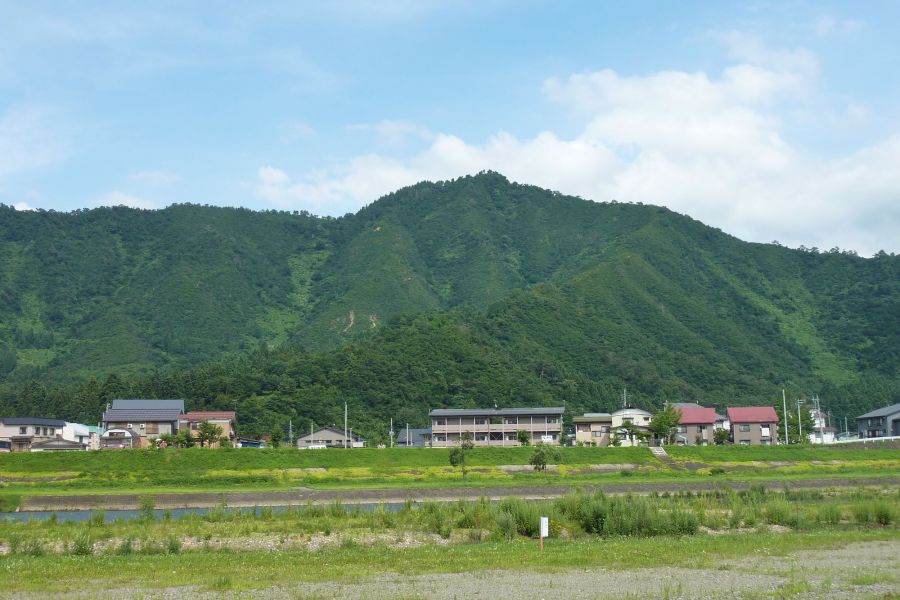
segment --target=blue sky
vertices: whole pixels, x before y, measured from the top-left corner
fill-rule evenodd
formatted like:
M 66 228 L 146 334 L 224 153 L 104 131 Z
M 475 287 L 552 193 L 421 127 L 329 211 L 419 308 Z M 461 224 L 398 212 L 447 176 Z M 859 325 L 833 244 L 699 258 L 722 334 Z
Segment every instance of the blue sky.
M 0 2 L 0 202 L 20 207 L 64 210 L 113 204 L 158 208 L 177 202 L 299 210 L 335 215 L 351 212 L 396 188 L 424 179 L 447 179 L 491 168 L 513 179 L 600 201 L 613 199 L 664 205 L 748 240 L 855 250 L 863 254 L 900 250 L 900 83 L 896 73 L 900 4 L 893 2 L 839 3 L 609 2 L 349 0 L 311 3 L 221 2 Z

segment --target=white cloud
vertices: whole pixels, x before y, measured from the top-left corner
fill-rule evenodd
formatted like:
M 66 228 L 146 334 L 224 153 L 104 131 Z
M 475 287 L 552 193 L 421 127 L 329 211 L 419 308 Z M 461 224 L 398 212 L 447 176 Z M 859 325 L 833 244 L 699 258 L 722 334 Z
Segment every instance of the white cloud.
M 353 130 L 374 132 L 378 137 L 380 142 L 386 145 L 395 146 L 402 145 L 410 139 L 424 141 L 429 141 L 434 139 L 434 133 L 426 127 L 410 121 L 398 120 L 383 120 L 377 123 L 350 125 L 348 129 Z
M 32 211 L 36 209 L 25 202 L 19 202 L 13 204 L 13 208 L 18 211 Z
M 864 26 L 863 22 L 857 20 L 847 19 L 842 20 L 830 15 L 823 15 L 817 19 L 813 25 L 813 29 L 818 36 L 824 37 L 836 34 L 845 34 L 854 33 L 861 30 Z
M 118 191 L 113 191 L 103 195 L 96 199 L 92 204 L 96 207 L 106 206 L 104 207 L 124 206 L 141 209 L 154 209 L 159 207 L 154 202 Z
M 179 182 L 181 178 L 177 174 L 161 170 L 146 170 L 133 173 L 129 178 L 132 181 L 139 183 L 155 186 L 167 186 Z
M 879 249 L 900 250 L 900 169 L 900 136 L 837 160 L 823 159 L 784 138 L 783 107 L 805 102 L 818 85 L 818 63 L 808 51 L 770 49 L 745 34 L 730 32 L 720 35 L 736 62 L 717 75 L 665 70 L 641 76 L 625 76 L 608 69 L 546 80 L 542 92 L 569 113 L 581 115 L 583 125 L 580 133 L 569 140 L 547 130 L 525 140 L 500 132 L 477 144 L 446 133 L 435 133 L 425 149 L 405 157 L 376 154 L 361 155 L 330 169 L 303 174 L 296 179 L 272 166 L 260 169 L 255 190 L 260 197 L 282 208 L 302 207 L 315 213 L 340 214 L 354 210 L 386 193 L 421 180 L 447 179 L 489 168 L 513 179 L 601 201 L 613 199 L 664 205 L 745 239 L 829 248 L 836 245 L 869 254 Z
M 67 133 L 59 124 L 57 116 L 49 109 L 36 107 L 12 107 L 0 116 L 0 178 L 26 171 L 45 167 L 61 160 L 68 154 Z

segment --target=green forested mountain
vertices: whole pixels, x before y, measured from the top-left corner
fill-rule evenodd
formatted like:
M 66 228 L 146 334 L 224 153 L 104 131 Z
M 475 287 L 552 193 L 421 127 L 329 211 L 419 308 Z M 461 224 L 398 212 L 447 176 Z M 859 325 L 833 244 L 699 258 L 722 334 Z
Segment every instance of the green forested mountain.
M 628 204 L 599 204 L 513 183 L 492 172 L 443 183 L 421 183 L 384 197 L 354 215 L 329 220 L 301 214 L 180 205 L 156 212 L 119 208 L 68 213 L 0 211 L 0 399 L 2 411 L 37 412 L 93 421 L 110 395 L 182 395 L 201 407 L 238 407 L 247 428 L 263 432 L 290 418 L 337 422 L 344 401 L 350 402 L 361 428 L 381 432 L 388 417 L 422 423 L 428 407 L 559 402 L 576 411 L 614 407 L 622 385 L 640 403 L 657 406 L 664 400 L 695 400 L 718 405 L 767 401 L 785 385 L 796 395 L 818 394 L 839 415 L 898 399 L 900 376 L 900 257 L 883 254 L 869 260 L 838 251 L 820 252 L 746 243 L 663 208 Z

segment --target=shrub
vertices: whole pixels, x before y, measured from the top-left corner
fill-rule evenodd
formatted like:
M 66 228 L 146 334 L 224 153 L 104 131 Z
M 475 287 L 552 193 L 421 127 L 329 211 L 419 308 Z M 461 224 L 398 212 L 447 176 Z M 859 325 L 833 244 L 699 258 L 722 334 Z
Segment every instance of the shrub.
M 840 509 L 833 504 L 824 504 L 817 510 L 817 520 L 821 523 L 834 526 L 840 523 L 842 516 Z
M 93 540 L 87 532 L 83 532 L 77 535 L 76 535 L 72 542 L 70 553 L 74 555 L 80 555 L 84 556 L 93 554 Z

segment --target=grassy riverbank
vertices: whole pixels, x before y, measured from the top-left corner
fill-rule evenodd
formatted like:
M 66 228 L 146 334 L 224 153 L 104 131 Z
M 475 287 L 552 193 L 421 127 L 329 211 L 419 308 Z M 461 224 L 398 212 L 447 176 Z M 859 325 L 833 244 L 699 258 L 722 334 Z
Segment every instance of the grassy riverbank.
M 154 520 L 148 511 L 146 518 L 129 522 L 109 522 L 104 513 L 95 513 L 89 522 L 0 522 L 0 587 L 6 594 L 76 590 L 85 586 L 151 591 L 157 587 L 201 586 L 203 590 L 249 590 L 304 582 L 351 581 L 388 574 L 458 573 L 498 569 L 552 572 L 582 568 L 626 568 L 680 566 L 715 568 L 730 557 L 780 555 L 802 549 L 839 547 L 858 541 L 899 540 L 900 494 L 894 489 L 776 492 L 756 488 L 739 492 L 729 491 L 616 497 L 574 493 L 552 501 L 455 502 L 405 506 L 398 510 L 357 511 L 340 504 L 296 507 L 281 513 L 269 509 L 230 514 L 221 509 L 204 516 Z M 543 553 L 536 549 L 538 516 L 551 517 L 551 536 Z
M 449 465 L 447 449 L 369 449 L 302 451 L 291 449 L 183 449 L 79 453 L 17 453 L 0 455 L 0 510 L 15 510 L 23 496 L 66 494 L 201 492 L 288 490 L 299 488 L 322 489 L 478 487 L 556 485 L 586 485 L 622 482 L 741 481 L 879 477 L 900 473 L 900 450 L 767 447 L 670 448 L 671 461 L 660 461 L 645 448 L 561 448 L 561 462 L 545 471 L 533 471 L 528 464 L 532 448 L 474 448 L 467 457 L 467 473 Z

